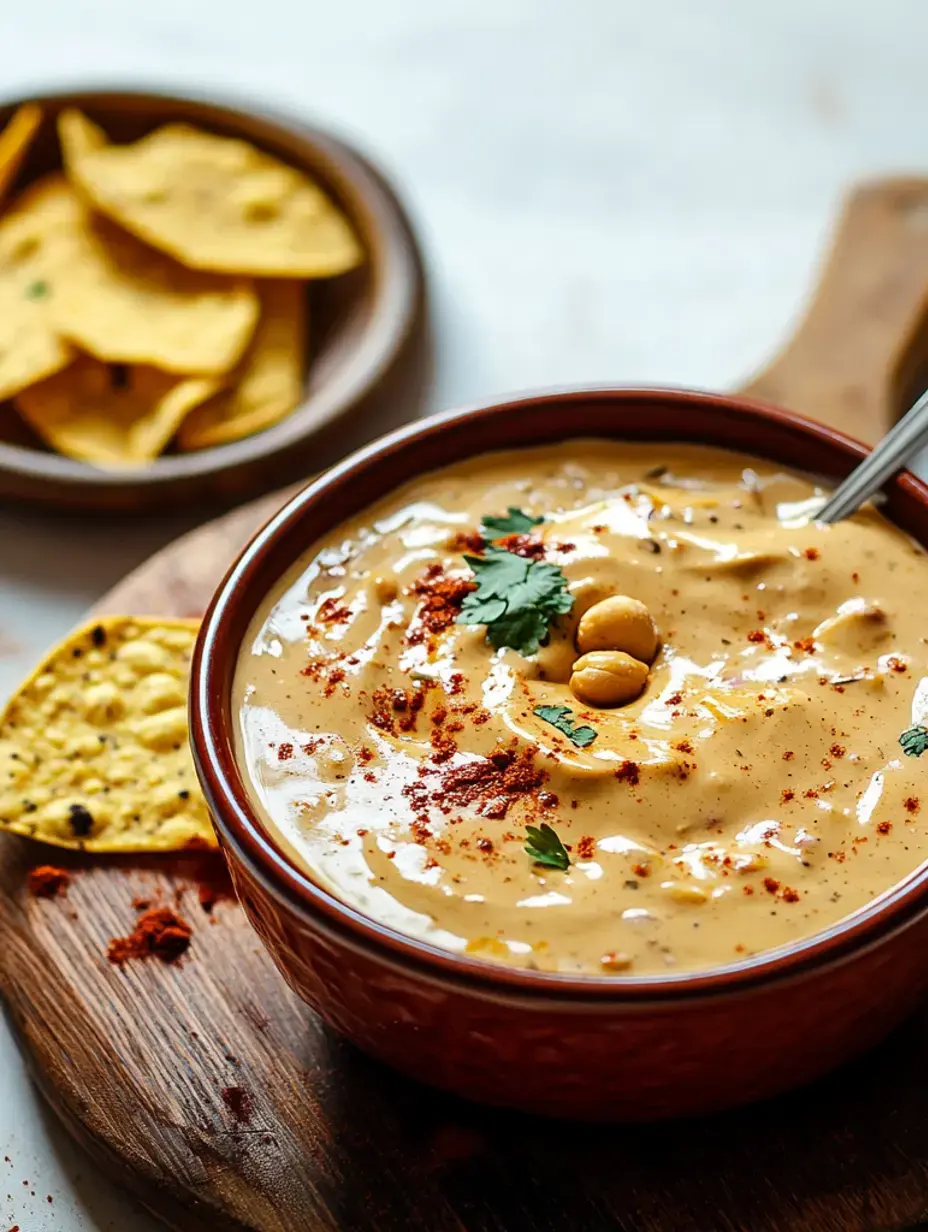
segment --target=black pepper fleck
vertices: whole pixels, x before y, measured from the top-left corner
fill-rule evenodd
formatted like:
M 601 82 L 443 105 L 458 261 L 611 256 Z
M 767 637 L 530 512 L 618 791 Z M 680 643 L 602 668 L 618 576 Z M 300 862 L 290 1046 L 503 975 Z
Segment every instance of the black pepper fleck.
M 92 831 L 94 820 L 91 814 L 83 804 L 71 804 L 69 808 L 69 821 L 73 834 L 79 838 L 88 836 Z

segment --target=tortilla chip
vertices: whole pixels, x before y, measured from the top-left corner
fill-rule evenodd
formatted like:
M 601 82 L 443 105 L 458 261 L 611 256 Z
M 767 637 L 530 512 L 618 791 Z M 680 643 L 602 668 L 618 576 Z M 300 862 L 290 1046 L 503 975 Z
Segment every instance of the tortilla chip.
M 64 368 L 74 357 L 73 348 L 58 335 L 51 309 L 49 269 L 60 263 L 60 251 L 73 216 L 67 201 L 61 194 L 46 191 L 47 182 L 59 177 L 45 177 L 19 197 L 10 211 L 0 221 L 0 399 L 6 399 L 28 386 Z
M 62 175 L 49 175 L 38 182 L 20 200 L 18 211 L 35 215 L 44 242 L 36 259 L 46 291 L 48 317 L 60 336 L 108 363 L 146 363 L 174 373 L 211 375 L 229 371 L 241 357 L 253 333 L 260 308 L 252 283 L 191 271 L 118 229 L 107 220 L 95 217 Z
M 197 783 L 188 742 L 186 705 L 190 659 L 197 632 L 198 621 L 110 616 L 75 631 L 51 651 L 10 700 L 0 718 L 0 828 L 59 846 L 97 851 L 147 852 L 178 849 L 192 843 L 216 845 L 208 813 Z
M 178 442 L 182 450 L 196 450 L 234 441 L 271 426 L 294 410 L 303 396 L 303 380 L 306 356 L 306 290 L 302 284 L 288 280 L 266 282 L 260 286 L 261 314 L 254 339 L 232 380 L 232 384 L 193 410 L 179 429 Z
M 0 135 L 0 197 L 4 196 L 16 177 L 34 137 L 40 126 L 42 118 L 41 108 L 35 104 L 22 104 L 13 114 Z
M 57 125 L 63 165 L 67 168 L 70 162 L 102 148 L 109 143 L 105 131 L 82 113 L 72 109 L 67 109 L 58 115 Z
M 181 379 L 148 366 L 110 367 L 91 357 L 79 356 L 68 368 L 21 392 L 16 400 L 16 407 L 31 426 L 52 447 L 60 453 L 105 467 L 130 467 L 148 462 L 164 450 L 188 412 L 219 389 L 218 379 L 202 377 Z
M 315 278 L 343 273 L 359 264 L 364 254 L 350 224 L 321 189 L 301 173 L 243 141 L 220 137 L 183 124 L 168 124 L 131 145 L 100 145 L 100 130 L 74 111 L 63 113 L 58 127 L 67 175 L 95 207 L 150 244 L 194 269 L 269 277 Z

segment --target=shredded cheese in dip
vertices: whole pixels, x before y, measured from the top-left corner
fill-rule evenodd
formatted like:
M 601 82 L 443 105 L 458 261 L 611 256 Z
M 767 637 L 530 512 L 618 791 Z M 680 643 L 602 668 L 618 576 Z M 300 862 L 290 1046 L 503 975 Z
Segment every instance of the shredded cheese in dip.
M 928 713 L 928 566 L 924 552 L 871 508 L 830 528 L 810 520 L 818 489 L 805 479 L 752 458 L 697 446 L 577 442 L 474 458 L 406 485 L 311 547 L 261 604 L 239 656 L 234 687 L 239 759 L 266 827 L 299 866 L 337 897 L 388 926 L 442 947 L 506 964 L 566 972 L 636 974 L 719 966 L 806 937 L 845 917 L 900 881 L 928 856 L 928 760 L 904 753 L 899 736 Z M 489 645 L 486 626 L 454 623 L 475 579 L 464 558 L 485 551 L 480 522 L 513 507 L 543 521 L 496 545 L 561 571 L 574 603 L 535 655 Z M 569 688 L 578 620 L 594 603 L 616 593 L 641 601 L 657 626 L 660 646 L 638 699 L 606 710 L 582 703 Z M 550 826 L 570 862 L 566 869 L 539 864 L 526 850 L 528 827 Z M 535 713 L 544 707 L 569 707 L 568 731 Z M 588 744 L 569 736 L 577 728 L 594 729 Z

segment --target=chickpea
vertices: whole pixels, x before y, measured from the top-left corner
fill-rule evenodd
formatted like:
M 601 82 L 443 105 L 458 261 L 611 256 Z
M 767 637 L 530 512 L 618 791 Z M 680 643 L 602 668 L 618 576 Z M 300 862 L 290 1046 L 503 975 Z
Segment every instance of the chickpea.
M 669 881 L 661 883 L 661 889 L 667 892 L 674 901 L 684 905 L 700 905 L 706 902 L 708 898 L 708 893 L 702 887 L 689 883 Z
M 622 651 L 648 665 L 654 660 L 658 646 L 658 632 L 650 612 L 642 602 L 625 595 L 613 595 L 589 607 L 578 623 L 576 643 L 581 654 L 603 650 Z
M 574 664 L 570 681 L 570 689 L 578 699 L 585 703 L 600 707 L 614 707 L 628 703 L 640 695 L 646 684 L 649 672 L 647 665 L 624 652 L 610 650 L 590 652 L 578 658 Z

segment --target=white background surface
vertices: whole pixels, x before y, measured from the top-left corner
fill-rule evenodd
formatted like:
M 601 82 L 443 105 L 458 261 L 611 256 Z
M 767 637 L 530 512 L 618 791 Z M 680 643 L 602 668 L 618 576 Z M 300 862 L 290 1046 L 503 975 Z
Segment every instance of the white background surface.
M 404 193 L 426 248 L 435 302 L 438 354 L 432 409 L 530 386 L 601 379 L 732 387 L 759 365 L 783 336 L 807 289 L 838 195 L 851 178 L 886 172 L 928 173 L 928 3 L 912 0 L 340 0 L 0 0 L 0 89 L 8 95 L 59 86 L 139 83 L 250 96 L 333 125 L 373 153 Z M 0 510 L 0 697 L 97 596 L 184 526 L 182 511 L 168 523 L 82 523 Z M 154 1226 L 64 1139 L 30 1090 L 13 1044 L 0 1023 L 0 1158 L 0 1232 L 17 1222 L 23 1232 L 146 1231 Z

